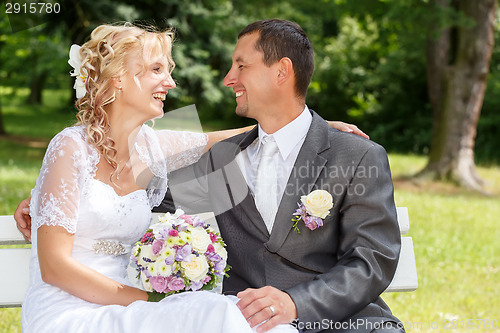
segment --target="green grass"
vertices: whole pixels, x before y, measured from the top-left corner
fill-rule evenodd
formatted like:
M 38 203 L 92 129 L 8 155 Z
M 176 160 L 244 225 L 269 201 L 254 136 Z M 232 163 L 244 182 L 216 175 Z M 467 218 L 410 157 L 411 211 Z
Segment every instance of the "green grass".
M 467 326 L 467 319 L 500 320 L 500 230 L 497 220 L 500 215 L 500 201 L 498 197 L 500 186 L 500 166 L 479 167 L 479 174 L 489 182 L 489 187 L 493 195 L 489 197 L 469 192 L 444 183 L 415 183 L 403 179 L 421 169 L 425 163 L 425 158 L 420 156 L 391 154 L 390 159 L 396 191 L 395 198 L 397 206 L 405 206 L 409 208 L 411 226 L 409 236 L 413 237 L 420 288 L 410 293 L 386 293 L 383 297 L 396 315 L 405 323 L 408 332 L 491 332 L 483 327 L 486 322 L 473 321 L 474 328 L 445 330 L 445 321 L 455 319 Z M 39 171 L 47 140 L 64 127 L 75 122 L 71 107 L 61 107 L 67 96 L 62 92 L 48 92 L 45 105 L 41 107 L 26 107 L 18 95 L 8 98 L 9 106 L 3 105 L 4 119 L 8 131 L 17 137 L 6 139 L 0 138 L 0 215 L 12 214 L 19 201 L 28 196 Z M 20 332 L 20 309 L 0 309 L 0 332 Z M 433 323 L 434 329 L 429 327 L 429 322 Z M 25 135 L 34 139 L 24 139 Z M 0 94 L 6 92 L 0 88 Z
M 394 176 L 396 189 L 395 198 L 397 206 L 408 206 L 410 217 L 410 235 L 413 239 L 420 287 L 413 293 L 403 293 L 385 294 L 384 298 L 394 312 L 403 322 L 409 332 L 440 332 L 447 331 L 443 325 L 455 323 L 459 326 L 451 331 L 456 332 L 488 332 L 484 327 L 485 323 L 478 320 L 472 321 L 472 328 L 462 328 L 469 319 L 500 320 L 500 249 L 498 219 L 500 215 L 500 201 L 497 194 L 488 197 L 455 188 L 447 184 L 429 183 L 415 185 L 407 181 L 401 181 L 400 177 L 414 173 L 424 166 L 426 160 L 422 157 L 399 155 L 390 155 L 390 161 Z M 479 173 L 490 182 L 490 189 L 500 189 L 500 169 L 497 167 L 479 168 Z M 438 323 L 439 330 L 429 328 L 429 322 Z

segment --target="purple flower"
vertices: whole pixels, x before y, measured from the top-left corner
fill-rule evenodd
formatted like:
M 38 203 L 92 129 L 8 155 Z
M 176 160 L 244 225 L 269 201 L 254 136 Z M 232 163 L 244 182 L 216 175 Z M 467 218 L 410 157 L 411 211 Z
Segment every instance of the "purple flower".
M 159 240 L 154 240 L 152 246 L 152 251 L 154 255 L 158 255 L 158 253 L 162 250 L 164 245 L 163 241 Z
M 210 252 L 206 254 L 207 259 L 215 264 L 221 261 L 222 259 L 222 257 L 214 252 Z
M 222 273 L 226 267 L 226 261 L 224 260 L 220 260 L 220 261 L 216 263 L 214 269 L 218 272 Z
M 168 278 L 161 276 L 153 276 L 149 278 L 149 281 L 154 290 L 161 293 L 165 292 L 167 288 L 168 284 Z
M 202 288 L 203 284 L 201 281 L 192 281 L 189 287 L 190 290 L 196 291 Z
M 192 260 L 191 257 L 192 249 L 191 245 L 187 244 L 184 245 L 184 246 L 177 249 L 176 255 L 175 259 L 178 261 L 184 261 L 188 262 Z
M 192 225 L 195 227 L 202 226 L 200 227 L 205 227 L 205 222 L 202 220 L 197 216 L 192 220 Z
M 168 238 L 168 229 L 164 228 L 162 229 L 158 232 L 158 233 L 156 237 L 156 239 L 160 240 L 164 240 Z
M 177 226 L 178 231 L 182 232 L 187 230 L 189 226 L 189 225 L 185 223 L 181 224 Z
M 174 255 L 172 255 L 170 256 L 165 259 L 165 263 L 168 265 L 171 265 L 175 260 L 175 259 Z
M 172 277 L 168 283 L 168 288 L 171 290 L 176 291 L 181 290 L 185 287 L 184 280 L 180 278 L 174 277 Z
M 305 218 L 304 216 L 304 222 L 307 228 L 311 229 L 309 230 L 314 230 L 318 228 L 323 225 L 323 221 L 321 218 L 317 217 L 310 216 L 306 216 Z

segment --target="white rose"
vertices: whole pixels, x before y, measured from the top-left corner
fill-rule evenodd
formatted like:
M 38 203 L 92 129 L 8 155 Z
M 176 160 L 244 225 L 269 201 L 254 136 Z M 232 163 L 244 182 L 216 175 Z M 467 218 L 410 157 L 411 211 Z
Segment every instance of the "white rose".
M 193 248 L 197 251 L 201 253 L 205 253 L 209 244 L 211 244 L 211 240 L 210 237 L 204 229 L 200 227 L 196 227 L 198 228 L 193 228 L 191 231 L 191 244 Z
M 306 196 L 302 196 L 301 200 L 304 205 L 306 209 L 312 216 L 319 217 L 323 219 L 331 212 L 329 211 L 333 206 L 333 199 L 330 193 L 324 190 L 315 190 Z
M 144 272 L 141 272 L 140 277 L 141 277 L 141 281 L 144 289 L 146 291 L 152 292 L 153 290 L 152 286 L 151 285 L 148 280 L 148 279 Z
M 227 260 L 227 255 L 228 257 L 227 250 L 219 243 L 215 243 L 214 246 L 216 254 L 220 255 L 226 262 Z
M 199 257 L 194 257 L 192 261 L 188 262 L 182 262 L 181 265 L 184 268 L 186 277 L 192 281 L 199 281 L 206 276 L 208 272 L 209 266 L 204 256 L 197 256 Z
M 153 254 L 152 249 L 152 245 L 148 244 L 149 245 L 144 245 L 141 247 L 141 251 L 139 255 L 138 264 L 139 265 L 145 267 L 146 267 L 150 264 L 142 259 L 144 258 L 151 259 L 151 260 L 155 260 L 156 256 Z

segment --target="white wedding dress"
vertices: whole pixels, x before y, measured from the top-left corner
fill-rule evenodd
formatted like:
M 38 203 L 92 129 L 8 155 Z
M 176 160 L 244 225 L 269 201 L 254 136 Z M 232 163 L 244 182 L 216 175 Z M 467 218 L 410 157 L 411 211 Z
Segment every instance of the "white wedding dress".
M 37 254 L 37 228 L 43 225 L 61 226 L 74 235 L 73 258 L 96 271 L 123 284 L 134 285 L 128 280 L 127 270 L 130 254 L 130 246 L 143 235 L 150 223 L 151 208 L 159 204 L 166 193 L 166 172 L 193 163 L 199 158 L 208 138 L 204 134 L 169 131 L 154 131 L 146 125 L 142 127 L 133 145 L 132 161 L 143 168 L 140 172 L 148 170 L 161 181 L 151 182 L 146 190 L 138 190 L 123 196 L 118 196 L 111 186 L 95 179 L 96 166 L 99 161 L 99 153 L 87 143 L 84 130 L 82 126 L 66 128 L 52 140 L 45 155 L 41 171 L 32 194 L 31 205 L 32 227 L 32 255 L 30 263 L 30 285 L 22 308 L 21 319 L 24 333 L 65 332 L 75 333 L 104 332 L 184 332 L 188 333 L 211 332 L 252 332 L 235 303 L 235 298 L 204 291 L 188 292 L 170 296 L 158 303 L 136 301 L 128 306 L 112 305 L 104 306 L 88 302 L 42 281 Z M 95 253 L 94 244 L 99 240 L 122 243 L 125 253 L 121 255 Z M 274 331 L 295 332 L 290 326 L 282 325 Z M 184 147 L 192 147 L 187 152 Z

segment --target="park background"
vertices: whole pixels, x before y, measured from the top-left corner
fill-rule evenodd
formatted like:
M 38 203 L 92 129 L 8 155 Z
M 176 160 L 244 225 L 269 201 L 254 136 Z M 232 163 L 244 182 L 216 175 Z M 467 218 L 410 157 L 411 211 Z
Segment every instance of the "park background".
M 315 73 L 308 92 L 307 104 L 327 119 L 344 121 L 356 124 L 387 149 L 393 173 L 396 205 L 408 207 L 420 286 L 415 292 L 384 294 L 383 297 L 410 332 L 446 331 L 445 324 L 454 332 L 488 332 L 500 326 L 500 231 L 498 227 L 500 184 L 500 34 L 496 0 L 255 0 L 251 1 L 231 0 L 65 0 L 60 2 L 60 12 L 47 15 L 5 14 L 6 2 L 1 2 L 0 19 L 0 215 L 12 214 L 18 202 L 28 196 L 38 174 L 45 149 L 51 137 L 75 121 L 73 81 L 69 76 L 68 53 L 71 43 L 82 44 L 97 24 L 121 21 L 152 23 L 160 27 L 175 26 L 177 37 L 173 52 L 176 68 L 173 73 L 178 87 L 169 93 L 165 106 L 165 112 L 193 104 L 197 107 L 204 130 L 227 128 L 254 123 L 234 115 L 234 91 L 223 86 L 222 79 L 229 68 L 237 34 L 247 23 L 264 18 L 281 18 L 298 22 L 310 37 L 315 51 Z M 0 332 L 21 332 L 18 309 L 0 309 Z M 15 267 L 2 267 L 2 274 L 16 274 Z

